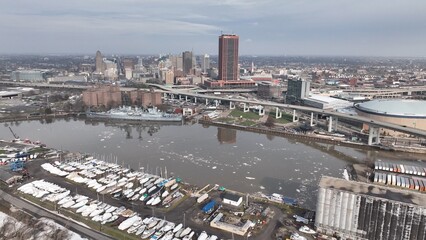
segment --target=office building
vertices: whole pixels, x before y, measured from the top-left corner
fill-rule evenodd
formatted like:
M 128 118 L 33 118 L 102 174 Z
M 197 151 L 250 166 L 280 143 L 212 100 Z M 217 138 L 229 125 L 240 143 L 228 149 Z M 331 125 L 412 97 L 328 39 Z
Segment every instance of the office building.
M 165 84 L 168 85 L 173 85 L 174 83 L 174 72 L 171 70 L 167 70 L 165 73 Z
M 291 104 L 295 103 L 299 103 L 303 101 L 303 99 L 304 99 L 309 97 L 310 87 L 310 82 L 302 79 L 289 79 L 288 82 L 286 98 L 286 102 Z
M 283 92 L 285 89 L 285 87 L 277 82 L 273 81 L 267 81 L 263 82 L 259 82 L 257 83 L 257 87 L 258 91 L 257 92 L 257 96 L 264 99 L 273 100 L 282 100 L 283 98 Z
M 185 75 L 190 75 L 194 65 L 193 59 L 193 55 L 192 52 L 188 51 L 186 51 L 182 53 L 183 65 L 183 71 Z
M 95 63 L 96 71 L 95 69 L 96 74 L 103 74 L 105 70 L 105 65 L 103 59 L 103 57 L 100 51 L 99 50 L 96 52 Z
M 323 176 L 319 184 L 319 188 L 315 223 L 318 232 L 336 236 L 342 239 L 364 239 L 385 240 L 390 239 L 397 240 L 426 239 L 426 194 L 414 191 L 405 190 L 372 184 L 345 180 L 331 177 Z
M 239 79 L 238 60 L 239 62 L 238 53 L 239 37 L 236 35 L 224 35 L 219 36 L 219 54 L 218 61 L 219 73 L 218 80 L 229 81 L 234 81 Z
M 203 73 L 207 73 L 207 71 L 210 67 L 210 58 L 208 54 L 204 54 L 202 57 L 201 62 L 202 71 Z

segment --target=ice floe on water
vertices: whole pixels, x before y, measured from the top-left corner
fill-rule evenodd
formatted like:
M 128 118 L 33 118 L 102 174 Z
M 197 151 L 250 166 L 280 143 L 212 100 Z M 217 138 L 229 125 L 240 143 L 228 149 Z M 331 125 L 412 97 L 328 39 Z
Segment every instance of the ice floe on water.
M 213 166 L 212 169 L 216 169 L 217 167 L 218 166 Z
M 256 178 L 252 177 L 246 177 L 248 176 L 244 177 L 249 180 L 254 180 Z

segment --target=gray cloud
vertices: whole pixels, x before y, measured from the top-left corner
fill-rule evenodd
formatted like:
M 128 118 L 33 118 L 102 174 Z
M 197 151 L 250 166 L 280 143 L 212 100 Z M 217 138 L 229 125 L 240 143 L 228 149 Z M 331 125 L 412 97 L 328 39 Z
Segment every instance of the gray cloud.
M 323 0 L 319 1 L 309 0 L 184 0 L 180 1 L 164 0 L 76 0 L 72 1 L 40 0 L 36 2 L 29 0 L 16 0 L 14 1 L 2 1 L 0 9 L 0 30 L 5 37 L 0 37 L 0 53 L 91 53 L 99 49 L 104 52 L 125 53 L 157 53 L 178 52 L 192 48 L 197 53 L 217 54 L 217 37 L 222 32 L 232 32 L 241 36 L 240 50 L 241 54 L 352 55 L 417 56 L 426 56 L 426 13 L 426 0 L 404 0 Z

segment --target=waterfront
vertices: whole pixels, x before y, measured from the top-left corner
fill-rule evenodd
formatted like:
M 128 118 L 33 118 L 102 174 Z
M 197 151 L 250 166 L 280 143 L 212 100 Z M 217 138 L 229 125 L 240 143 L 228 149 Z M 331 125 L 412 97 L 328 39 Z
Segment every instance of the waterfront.
M 47 124 L 45 120 L 39 121 L 26 121 L 18 123 L 2 124 L 0 134 L 0 139 L 11 139 L 12 135 L 6 126 L 10 126 L 22 138 L 28 138 L 34 141 L 39 140 L 53 148 L 97 154 L 108 161 L 117 161 L 134 169 L 142 167 L 153 173 L 158 173 L 167 167 L 168 175 L 173 174 L 182 177 L 184 181 L 201 186 L 217 183 L 231 189 L 251 193 L 261 191 L 265 193 L 271 193 L 275 192 L 298 199 L 304 207 L 314 208 L 316 200 L 317 184 L 322 175 L 341 177 L 344 168 L 347 164 L 368 159 L 373 161 L 378 159 L 397 160 L 401 159 L 414 160 L 421 159 L 420 155 L 359 150 L 314 142 L 303 142 L 284 138 L 227 129 L 221 129 L 211 126 L 206 128 L 198 124 L 181 126 L 148 124 L 144 126 L 123 123 L 109 124 L 70 119 L 66 120 L 57 119 Z

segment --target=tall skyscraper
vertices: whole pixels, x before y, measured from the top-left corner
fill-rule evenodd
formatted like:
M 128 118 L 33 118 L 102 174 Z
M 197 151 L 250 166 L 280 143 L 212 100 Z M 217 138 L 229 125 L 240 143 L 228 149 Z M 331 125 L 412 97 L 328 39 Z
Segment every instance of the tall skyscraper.
M 183 71 L 185 75 L 189 75 L 191 72 L 192 67 L 193 69 L 193 55 L 191 51 L 186 51 L 182 53 L 183 63 Z
M 96 53 L 95 61 L 96 69 L 96 73 L 101 74 L 103 74 L 105 70 L 105 65 L 103 61 L 103 57 L 100 51 L 98 50 Z
M 226 81 L 239 80 L 238 63 L 238 54 L 239 36 L 235 35 L 224 34 L 219 37 L 219 57 L 218 61 L 219 73 L 218 79 Z
M 211 68 L 210 67 L 210 59 L 208 54 L 204 54 L 201 61 L 202 69 L 203 73 L 207 73 L 207 69 Z

